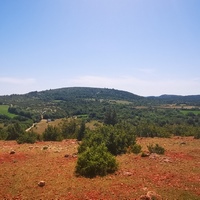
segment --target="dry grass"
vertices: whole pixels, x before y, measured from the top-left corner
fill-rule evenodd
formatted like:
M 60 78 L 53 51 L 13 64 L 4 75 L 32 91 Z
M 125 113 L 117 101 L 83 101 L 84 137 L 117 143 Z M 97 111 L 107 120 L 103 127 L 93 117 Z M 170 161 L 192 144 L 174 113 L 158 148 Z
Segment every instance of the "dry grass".
M 138 143 L 142 145 L 145 151 L 148 144 L 155 144 L 157 143 L 166 149 L 165 155 L 142 158 L 140 155 L 129 154 L 118 156 L 117 158 L 120 167 L 117 173 L 104 177 L 97 177 L 93 179 L 89 179 L 81 177 L 74 176 L 74 170 L 77 158 L 73 156 L 64 157 L 66 154 L 71 155 L 77 151 L 78 143 L 74 140 L 69 140 L 61 142 L 40 142 L 33 145 L 26 144 L 20 145 L 13 141 L 8 142 L 0 141 L 0 199 L 93 199 L 137 199 L 148 191 L 154 191 L 161 195 L 165 199 L 195 200 L 200 199 L 200 140 L 195 140 L 191 137 L 185 138 L 176 138 L 167 139 L 155 138 L 139 138 Z M 40 187 L 36 184 L 43 179 L 47 185 Z M 17 152 L 14 154 L 8 153 L 13 149 Z M 43 146 L 49 147 L 44 151 Z
M 32 129 L 35 133 L 42 134 L 44 132 L 48 125 L 56 126 L 60 124 L 61 123 L 63 119 L 57 119 L 54 121 L 46 122 L 48 121 L 44 119 L 42 120 L 33 127 Z

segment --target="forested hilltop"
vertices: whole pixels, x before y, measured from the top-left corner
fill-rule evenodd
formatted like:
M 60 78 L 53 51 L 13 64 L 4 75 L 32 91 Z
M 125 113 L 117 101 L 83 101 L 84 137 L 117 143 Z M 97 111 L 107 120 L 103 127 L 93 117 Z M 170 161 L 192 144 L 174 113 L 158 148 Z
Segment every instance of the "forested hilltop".
M 144 97 L 128 92 L 114 89 L 81 87 L 73 87 L 69 88 L 54 89 L 38 92 L 36 91 L 21 95 L 16 94 L 4 96 L 0 96 L 0 130 L 7 130 L 12 125 L 18 123 L 20 124 L 23 130 L 38 122 L 42 119 L 48 119 L 53 120 L 61 118 L 65 118 L 74 117 L 83 119 L 87 121 L 94 120 L 105 123 L 107 118 L 115 116 L 116 123 L 125 122 L 141 129 L 137 134 L 141 136 L 147 136 L 163 134 L 163 135 L 174 134 L 187 134 L 192 135 L 196 132 L 200 125 L 200 95 L 187 96 L 165 95 L 157 97 Z M 168 133 L 164 132 L 168 129 Z

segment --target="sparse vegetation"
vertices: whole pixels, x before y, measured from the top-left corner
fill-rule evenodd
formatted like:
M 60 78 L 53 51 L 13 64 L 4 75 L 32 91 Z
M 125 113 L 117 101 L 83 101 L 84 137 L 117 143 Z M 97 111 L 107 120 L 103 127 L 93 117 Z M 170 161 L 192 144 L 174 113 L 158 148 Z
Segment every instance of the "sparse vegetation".
M 62 141 L 63 137 L 62 139 L 62 135 L 58 127 L 54 126 L 48 125 L 48 127 L 47 127 L 42 135 L 43 140 L 46 141 Z
M 165 149 L 161 146 L 158 144 L 152 145 L 154 144 L 151 144 L 147 146 L 148 149 L 150 153 L 164 154 L 165 153 Z
M 25 132 L 19 135 L 19 137 L 17 139 L 17 143 L 20 144 L 27 143 L 31 143 L 32 144 L 36 142 L 38 138 L 38 135 L 35 133 L 31 131 L 32 132 Z
M 198 177 L 200 173 L 196 163 L 200 163 L 198 153 L 199 140 L 200 136 L 199 132 L 200 122 L 200 95 L 183 97 L 179 96 L 142 97 L 126 92 L 112 89 L 90 88 L 62 88 L 62 89 L 34 92 L 23 95 L 0 96 L 0 140 L 17 140 L 15 141 L 1 141 L 0 162 L 2 169 L 1 177 L 8 179 L 5 187 L 0 187 L 0 198 L 5 199 L 27 199 L 31 195 L 37 199 L 50 199 L 55 198 L 66 199 L 66 190 L 68 199 L 82 199 L 84 194 L 85 199 L 136 199 L 143 191 L 144 185 L 153 189 L 154 184 L 164 198 L 175 199 L 181 199 L 183 192 L 187 191 L 187 198 L 196 199 L 200 195 L 197 189 L 199 185 Z M 32 182 L 38 183 L 40 177 L 46 177 L 44 189 L 48 185 L 48 192 L 35 194 L 35 189 Z M 142 159 L 141 157 L 149 156 L 149 153 L 165 154 L 165 156 L 159 156 L 152 160 L 151 157 Z M 18 185 L 25 180 L 29 191 L 24 188 L 24 184 Z M 83 177 L 96 177 L 91 184 L 91 180 Z M 172 188 L 178 188 L 177 193 L 172 193 Z M 36 140 L 38 144 L 27 145 L 22 143 L 34 143 Z M 177 165 L 169 165 L 178 161 L 182 161 Z M 23 170 L 29 173 L 27 178 L 26 173 L 22 173 Z M 138 179 L 132 176 L 136 172 Z M 7 154 L 13 149 L 14 154 Z M 111 173 L 107 178 L 101 177 Z M 141 156 L 135 155 L 142 151 Z M 178 173 L 183 170 L 185 175 Z M 142 137 L 138 139 L 136 144 L 136 137 Z M 128 192 L 130 187 L 133 192 Z M 116 169 L 120 169 L 113 175 Z M 74 170 L 78 177 L 74 176 Z M 78 150 L 78 161 L 77 158 L 77 148 Z M 164 161 L 165 165 L 160 166 Z M 125 154 L 131 152 L 135 154 Z M 54 184 L 52 180 L 57 180 Z M 184 140 L 191 141 L 186 143 Z M 55 141 L 63 141 L 58 143 Z
M 93 131 L 88 130 L 85 137 L 82 142 L 78 150 L 80 154 L 81 153 L 87 149 L 87 147 L 91 147 L 95 145 L 99 145 L 103 143 L 105 144 L 108 150 L 111 154 L 116 155 L 122 154 L 127 152 L 128 147 L 135 144 L 135 141 L 136 137 L 134 131 L 131 127 L 132 126 L 125 126 L 121 124 L 118 124 L 114 126 L 110 125 L 99 127 Z
M 194 135 L 195 140 L 196 139 L 200 139 L 200 129 L 197 129 L 197 131 Z
M 142 148 L 142 146 L 138 144 L 135 144 L 131 146 L 131 152 L 133 152 L 135 154 L 139 154 L 141 152 Z
M 134 154 L 123 154 L 116 157 L 118 165 L 118 169 L 115 173 L 110 173 L 106 176 L 97 176 L 92 179 L 81 176 L 75 176 L 74 172 L 77 162 L 76 154 L 78 145 L 76 140 L 64 140 L 61 142 L 53 142 L 49 141 L 43 142 L 38 142 L 34 144 L 17 144 L 16 141 L 0 141 L 0 164 L 1 168 L 0 173 L 0 199 L 72 199 L 76 200 L 81 199 L 139 199 L 141 195 L 145 195 L 149 191 L 154 191 L 164 199 L 191 199 L 198 200 L 200 195 L 199 190 L 200 185 L 199 180 L 200 168 L 198 167 L 200 150 L 200 140 L 196 140 L 192 137 L 152 138 L 139 138 L 137 143 L 142 146 L 142 150 L 146 151 L 148 144 L 158 144 L 166 149 L 165 155 L 157 157 L 156 159 L 144 158 Z M 43 188 L 38 187 L 38 183 L 42 180 L 46 182 Z M 188 145 L 180 146 L 180 142 L 184 142 Z M 11 150 L 15 150 L 15 154 L 10 154 Z M 65 157 L 66 153 L 70 156 Z

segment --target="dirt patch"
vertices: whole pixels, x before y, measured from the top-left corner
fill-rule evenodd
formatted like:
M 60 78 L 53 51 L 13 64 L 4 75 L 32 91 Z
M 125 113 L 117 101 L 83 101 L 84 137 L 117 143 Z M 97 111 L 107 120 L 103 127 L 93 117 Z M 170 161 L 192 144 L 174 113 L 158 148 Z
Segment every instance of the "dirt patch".
M 75 176 L 74 171 L 77 160 L 76 156 L 78 144 L 75 140 L 67 140 L 60 142 L 39 142 L 32 145 L 26 144 L 19 145 L 14 141 L 10 141 L 6 142 L 0 141 L 0 199 L 84 199 L 104 199 L 108 200 L 121 199 L 138 199 L 142 196 L 147 195 L 149 191 L 154 191 L 164 199 L 200 199 L 200 145 L 200 140 L 195 140 L 191 137 L 187 138 L 179 138 L 138 138 L 138 143 L 141 144 L 143 149 L 146 150 L 146 145 L 158 143 L 166 149 L 165 155 L 154 155 L 144 158 L 140 155 L 130 154 L 116 156 L 119 163 L 119 170 L 114 174 L 109 175 L 105 177 L 98 177 L 91 179 Z M 46 182 L 43 187 L 39 187 L 38 184 L 41 180 Z M 12 149 L 16 152 L 13 154 L 9 154 Z M 186 143 L 180 146 L 181 141 Z
M 13 163 L 19 162 L 22 161 L 26 161 L 28 158 L 29 157 L 28 154 L 22 153 L 8 154 L 7 152 L 6 154 L 4 153 L 5 154 L 0 154 L 0 164 L 8 162 Z

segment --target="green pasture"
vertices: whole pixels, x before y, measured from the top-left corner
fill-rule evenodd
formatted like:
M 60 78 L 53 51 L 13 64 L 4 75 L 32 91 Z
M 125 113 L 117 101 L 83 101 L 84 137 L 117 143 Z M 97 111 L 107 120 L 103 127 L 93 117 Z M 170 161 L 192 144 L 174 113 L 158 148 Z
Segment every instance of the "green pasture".
M 88 115 L 86 114 L 82 115 L 77 115 L 77 118 L 86 119 L 88 118 Z
M 200 114 L 200 110 L 181 110 L 179 111 L 185 115 L 189 114 L 187 113 L 192 113 L 196 115 Z
M 5 115 L 11 118 L 12 118 L 16 116 L 18 115 L 16 115 L 8 112 L 8 110 L 9 106 L 7 105 L 0 105 L 0 113 L 1 115 Z

